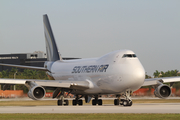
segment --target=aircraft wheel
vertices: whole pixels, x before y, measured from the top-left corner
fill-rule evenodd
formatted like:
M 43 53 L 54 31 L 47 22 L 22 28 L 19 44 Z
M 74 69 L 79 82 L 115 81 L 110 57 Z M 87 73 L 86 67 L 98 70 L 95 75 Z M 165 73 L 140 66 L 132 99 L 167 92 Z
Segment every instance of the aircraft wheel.
M 119 104 L 122 105 L 123 105 L 123 103 L 124 99 L 121 99 Z
M 83 101 L 82 100 L 78 100 L 78 104 L 81 105 L 83 105 Z
M 130 103 L 126 100 L 123 101 L 123 106 L 128 106 L 129 104 Z
M 58 106 L 62 106 L 63 103 L 62 100 L 58 100 L 57 103 Z
M 119 99 L 114 99 L 114 105 L 119 105 Z
M 73 100 L 72 103 L 73 106 L 77 105 L 77 104 L 76 100 Z
M 94 98 L 92 101 L 92 105 L 96 105 L 96 100 Z
M 132 106 L 132 101 L 129 101 L 129 102 L 128 106 Z
M 98 105 L 102 105 L 102 99 L 98 99 Z
M 64 100 L 65 104 L 63 105 L 68 106 L 69 105 L 69 101 L 68 100 Z

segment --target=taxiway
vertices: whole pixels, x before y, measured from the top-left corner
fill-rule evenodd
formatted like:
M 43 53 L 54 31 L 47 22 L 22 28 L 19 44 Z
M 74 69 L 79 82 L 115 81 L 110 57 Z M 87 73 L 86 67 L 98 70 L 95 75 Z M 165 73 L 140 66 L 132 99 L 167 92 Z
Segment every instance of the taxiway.
M 90 106 L 1 106 L 0 109 L 0 113 L 180 113 L 180 103 L 136 103 L 138 104 L 134 104 L 130 107 L 116 106 L 112 105 L 94 106 L 88 105 Z

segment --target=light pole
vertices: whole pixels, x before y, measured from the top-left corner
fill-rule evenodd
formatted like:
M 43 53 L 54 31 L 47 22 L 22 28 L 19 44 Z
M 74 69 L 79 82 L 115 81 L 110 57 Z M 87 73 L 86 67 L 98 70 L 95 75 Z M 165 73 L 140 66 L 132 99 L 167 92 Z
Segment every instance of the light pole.
M 17 70 L 14 74 L 14 80 L 16 78 Z M 15 85 L 14 86 L 14 90 L 16 90 Z

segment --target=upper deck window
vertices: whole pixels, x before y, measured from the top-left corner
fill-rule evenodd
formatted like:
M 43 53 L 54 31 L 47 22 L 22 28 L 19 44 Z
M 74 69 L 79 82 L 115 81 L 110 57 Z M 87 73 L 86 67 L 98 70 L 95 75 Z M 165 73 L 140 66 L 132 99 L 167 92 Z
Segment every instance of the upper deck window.
M 134 54 L 124 54 L 122 58 L 133 58 L 138 57 Z

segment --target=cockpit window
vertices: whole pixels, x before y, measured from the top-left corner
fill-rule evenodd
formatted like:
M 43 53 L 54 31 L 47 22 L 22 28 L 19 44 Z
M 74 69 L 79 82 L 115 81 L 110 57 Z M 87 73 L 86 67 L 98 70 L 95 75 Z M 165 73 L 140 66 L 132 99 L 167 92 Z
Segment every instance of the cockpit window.
M 124 54 L 122 58 L 133 58 L 138 57 L 134 54 Z
M 132 54 L 132 57 L 138 57 L 134 54 Z

